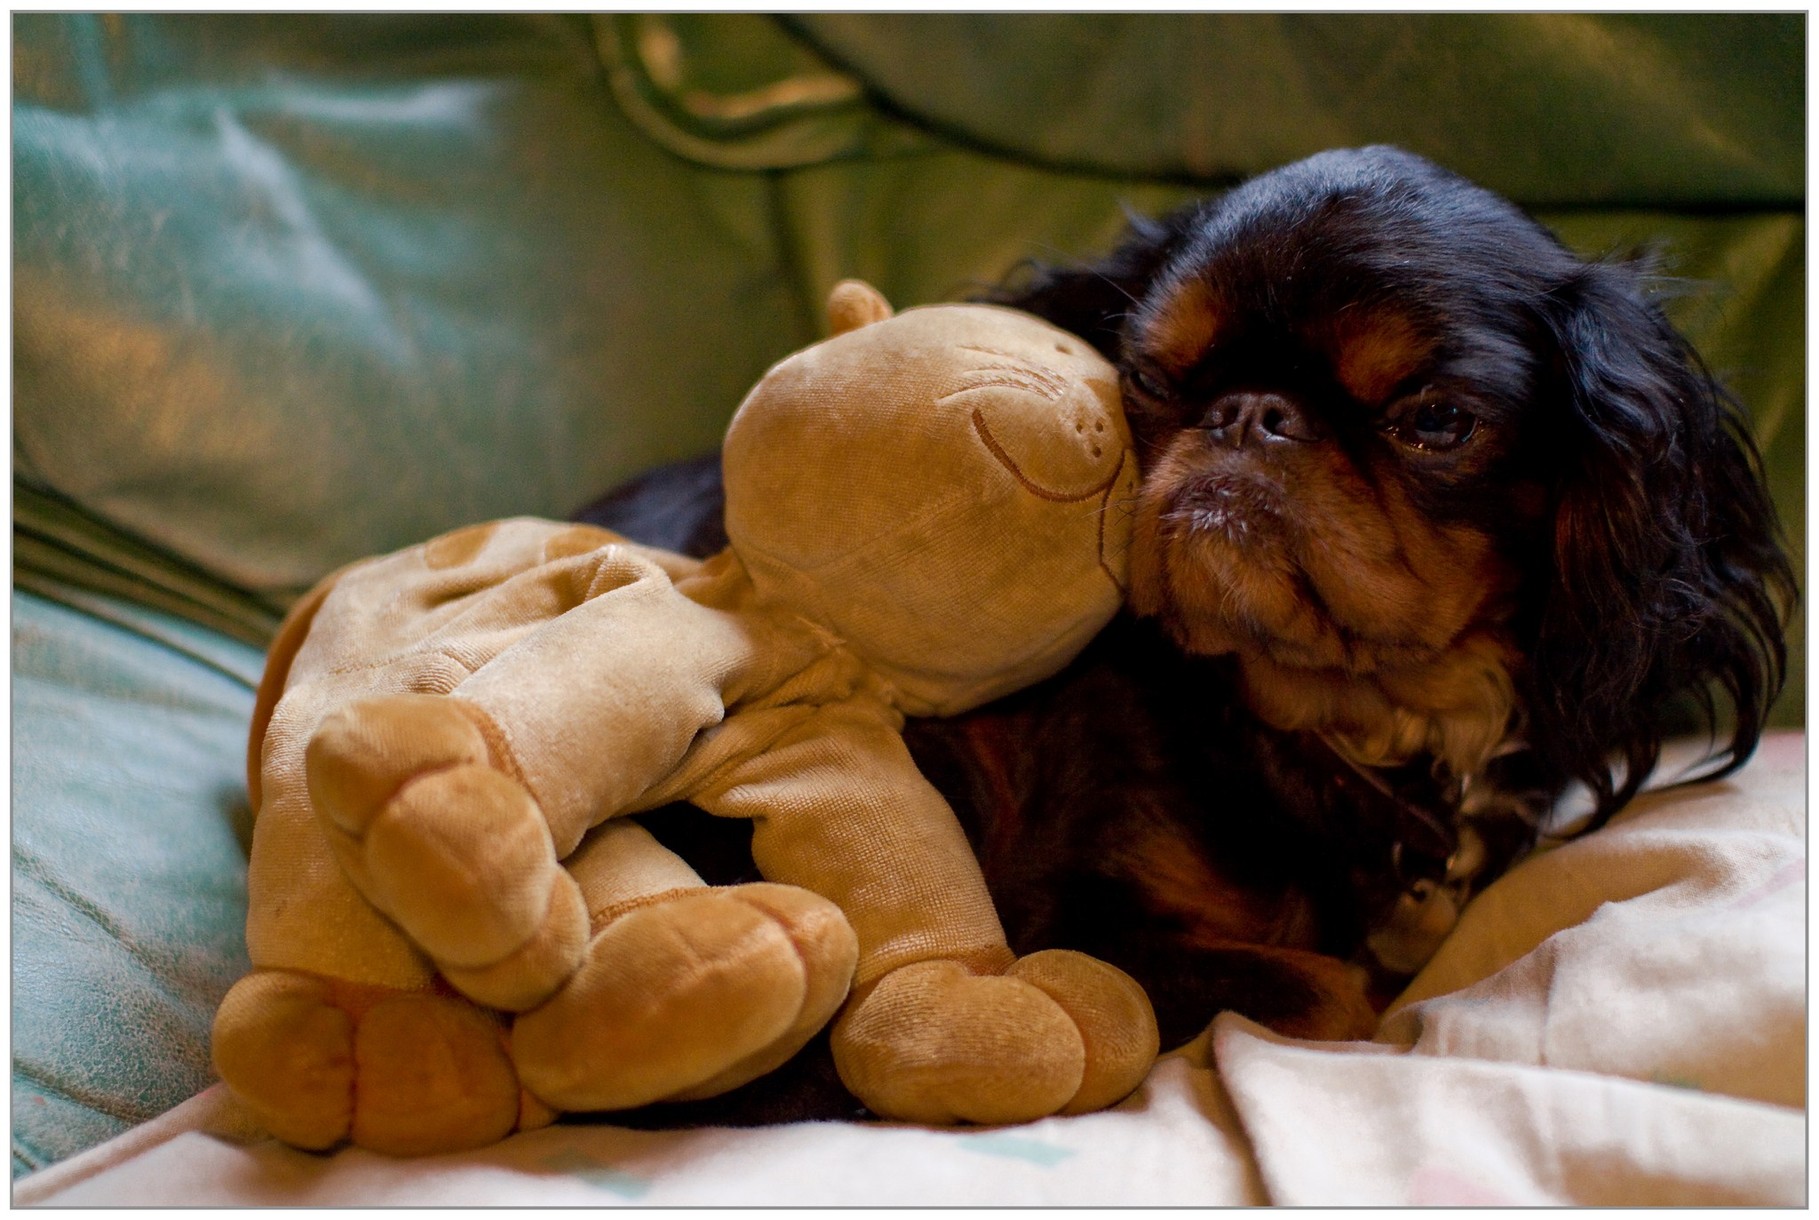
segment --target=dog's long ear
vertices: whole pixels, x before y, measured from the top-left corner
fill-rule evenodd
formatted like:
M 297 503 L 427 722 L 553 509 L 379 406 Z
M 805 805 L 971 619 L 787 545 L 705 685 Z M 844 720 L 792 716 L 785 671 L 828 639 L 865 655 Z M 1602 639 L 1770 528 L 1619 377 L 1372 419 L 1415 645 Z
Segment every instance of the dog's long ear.
M 1755 447 L 1738 408 L 1646 293 L 1642 273 L 1627 263 L 1585 263 L 1551 295 L 1542 320 L 1556 352 L 1556 391 L 1565 402 L 1545 443 L 1558 455 L 1551 576 L 1534 619 L 1535 636 L 1524 681 L 1531 742 L 1565 779 L 1583 779 L 1597 802 L 1591 825 L 1600 825 L 1638 791 L 1659 759 L 1667 708 L 1689 706 L 1727 745 L 1719 775 L 1738 767 L 1752 752 L 1785 676 L 1785 619 L 1793 607 L 1795 583 Z
M 1119 360 L 1123 322 L 1188 234 L 1207 204 L 1190 204 L 1159 220 L 1129 213 L 1127 234 L 1111 254 L 1096 262 L 1064 265 L 1029 262 L 1020 265 L 982 299 L 1028 311 L 1093 343 L 1109 360 Z

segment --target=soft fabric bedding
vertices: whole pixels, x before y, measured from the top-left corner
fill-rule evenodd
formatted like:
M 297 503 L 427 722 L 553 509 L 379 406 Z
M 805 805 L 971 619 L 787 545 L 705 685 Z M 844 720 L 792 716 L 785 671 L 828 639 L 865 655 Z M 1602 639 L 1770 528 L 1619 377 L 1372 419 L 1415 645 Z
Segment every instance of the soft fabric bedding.
M 326 1156 L 291 1151 L 254 1130 L 218 1086 L 134 1131 L 14 1184 L 15 1203 L 65 1205 L 700 1204 L 1383 1204 L 1805 1204 L 1805 822 L 1804 735 L 1778 732 L 1740 774 L 1718 783 L 1650 792 L 1607 829 L 1534 856 L 1475 901 L 1433 961 L 1390 1010 L 1374 1042 L 1321 1044 L 1282 1038 L 1231 1014 L 1158 1065 L 1140 1092 L 1110 1112 L 1000 1129 L 939 1130 L 897 1125 L 808 1124 L 749 1130 L 634 1131 L 606 1124 L 566 1123 L 462 1155 L 398 1161 L 351 1149 Z

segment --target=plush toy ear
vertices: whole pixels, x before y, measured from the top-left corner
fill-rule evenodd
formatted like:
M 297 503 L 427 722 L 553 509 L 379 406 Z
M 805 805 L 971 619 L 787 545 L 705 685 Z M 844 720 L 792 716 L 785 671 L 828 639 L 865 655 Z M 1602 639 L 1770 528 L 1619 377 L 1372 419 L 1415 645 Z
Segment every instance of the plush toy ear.
M 891 305 L 877 289 L 861 280 L 847 279 L 836 284 L 830 293 L 827 308 L 831 334 L 837 336 L 873 323 L 888 319 L 894 314 Z

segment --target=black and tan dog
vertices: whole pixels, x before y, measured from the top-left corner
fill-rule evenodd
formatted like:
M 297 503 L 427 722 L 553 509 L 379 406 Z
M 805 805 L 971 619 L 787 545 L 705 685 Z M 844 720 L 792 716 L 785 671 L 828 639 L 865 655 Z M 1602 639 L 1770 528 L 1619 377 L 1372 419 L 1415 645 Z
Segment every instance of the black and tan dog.
M 1431 952 L 1459 904 L 1534 843 L 1544 814 L 1571 784 L 1587 788 L 1593 828 L 1620 810 L 1652 772 L 1669 729 L 1711 725 L 1722 740 L 1709 770 L 1718 775 L 1748 758 L 1783 679 L 1785 618 L 1795 587 L 1753 445 L 1737 409 L 1652 301 L 1640 267 L 1582 260 L 1510 203 L 1408 153 L 1381 147 L 1323 153 L 1136 228 L 1121 247 L 1093 266 L 1034 268 L 993 297 L 1073 329 L 1118 362 L 1144 465 L 1133 545 L 1131 611 L 1056 679 L 963 717 L 911 726 L 914 755 L 966 823 L 1016 952 L 1069 946 L 1122 966 L 1151 991 L 1167 1047 L 1191 1037 L 1221 1010 L 1236 1010 L 1290 1035 L 1365 1037 L 1384 996 Z M 589 507 L 582 516 L 654 543 L 704 553 L 719 545 L 717 469 L 707 462 L 661 471 Z M 735 1094 L 637 1120 L 749 1122 L 853 1112 L 813 1047 L 792 1066 Z M 716 881 L 749 869 L 738 827 L 665 817 L 666 835 Z

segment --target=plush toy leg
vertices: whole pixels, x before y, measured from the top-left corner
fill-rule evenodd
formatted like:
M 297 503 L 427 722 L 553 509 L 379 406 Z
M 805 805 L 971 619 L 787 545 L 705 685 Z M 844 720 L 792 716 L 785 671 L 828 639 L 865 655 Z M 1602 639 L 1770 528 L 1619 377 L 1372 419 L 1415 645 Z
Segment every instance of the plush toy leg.
M 596 829 L 566 863 L 585 893 L 595 931 L 581 967 L 549 1002 L 516 1018 L 511 1047 L 520 1077 L 533 1094 L 561 1110 L 608 1110 L 712 1095 L 746 1082 L 784 1063 L 831 1017 L 847 994 L 857 950 L 851 926 L 833 903 L 795 887 L 762 883 L 710 889 L 687 866 L 634 823 L 618 821 Z
M 831 706 L 696 800 L 713 813 L 754 818 L 753 857 L 768 878 L 804 886 L 837 901 L 855 927 L 860 947 L 853 1000 L 834 1028 L 831 1043 L 840 1078 L 873 1111 L 885 1117 L 933 1123 L 1025 1121 L 1060 1112 L 1083 1112 L 1114 1103 L 1141 1083 L 1159 1047 L 1154 1013 L 1142 988 L 1120 970 L 1081 954 L 1056 950 L 1019 960 L 1011 954 L 970 848 L 949 807 L 918 772 L 888 717 L 857 703 Z
M 481 713 L 457 698 L 405 693 L 353 701 L 325 717 L 308 744 L 305 763 L 310 797 L 348 877 L 369 901 L 397 924 L 464 994 L 488 1006 L 514 1011 L 532 1007 L 552 994 L 579 963 L 588 928 L 580 893 L 556 859 L 550 831 L 536 803 L 522 785 L 495 767 Z
M 554 1118 L 553 1112 L 521 1090 L 505 1050 L 501 1020 L 460 998 L 337 981 L 289 971 L 259 970 L 236 982 L 218 1010 L 213 1030 L 213 1057 L 218 1073 L 267 1130 L 287 1144 L 319 1151 L 346 1141 L 391 1155 L 418 1155 L 484 1146 L 518 1129 L 540 1126 Z

